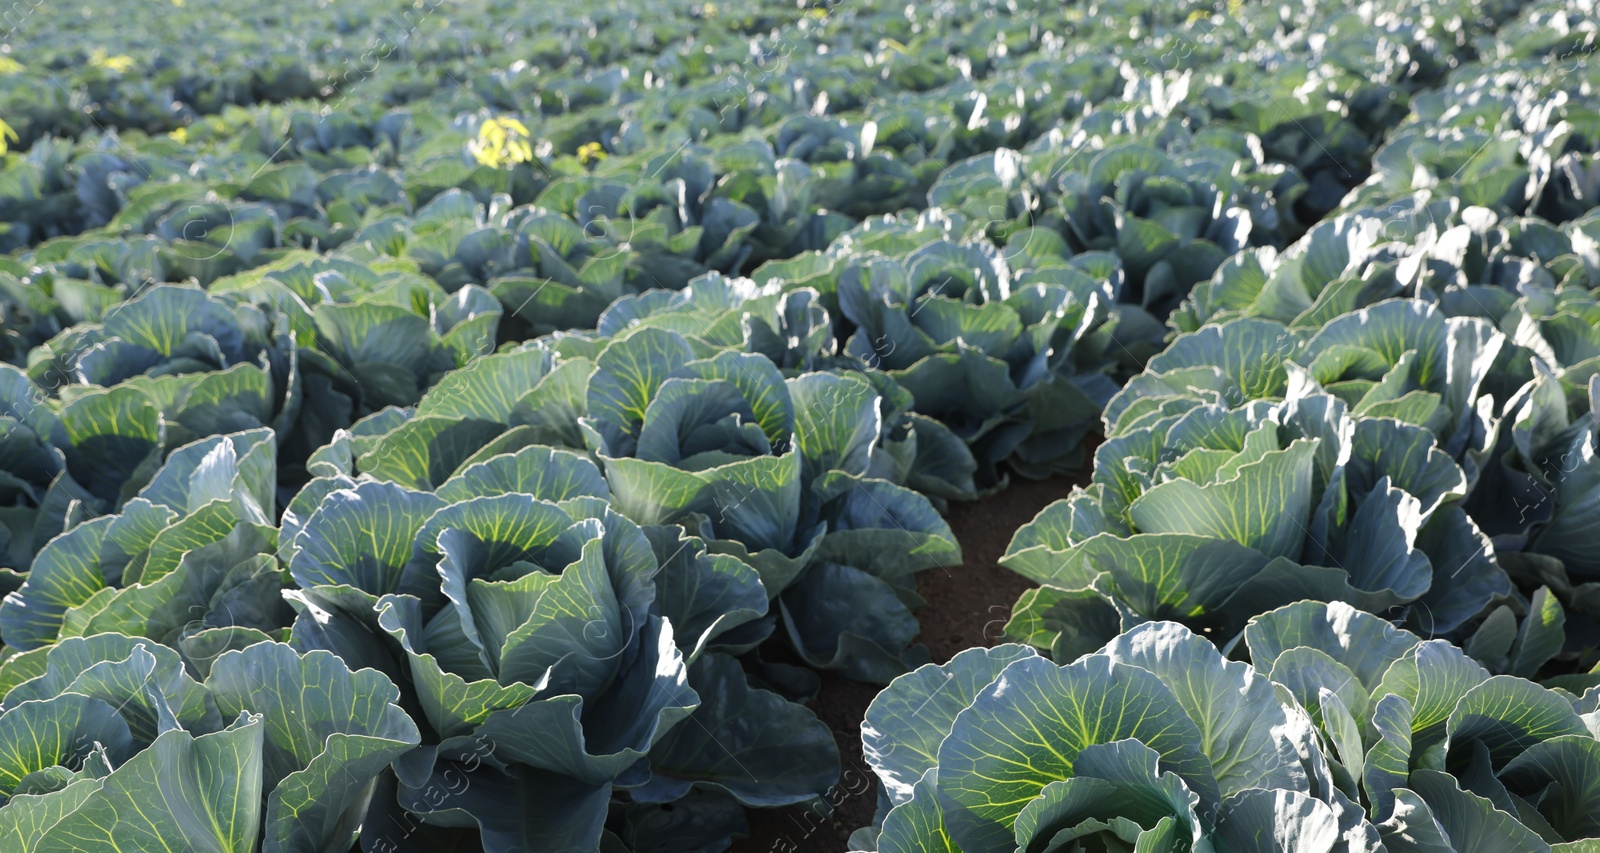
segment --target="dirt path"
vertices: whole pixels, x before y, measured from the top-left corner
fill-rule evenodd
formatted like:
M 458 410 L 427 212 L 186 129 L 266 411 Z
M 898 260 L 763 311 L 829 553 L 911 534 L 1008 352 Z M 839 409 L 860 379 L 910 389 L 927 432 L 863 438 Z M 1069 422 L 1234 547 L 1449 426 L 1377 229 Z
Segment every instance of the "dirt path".
M 920 641 L 928 646 L 935 661 L 943 662 L 967 647 L 995 645 L 1016 598 L 1033 584 L 997 565 L 1015 529 L 1030 520 L 1050 502 L 1066 496 L 1075 480 L 1059 478 L 1045 481 L 1018 480 L 995 497 L 975 503 L 953 505 L 947 518 L 962 548 L 964 563 L 944 569 L 934 568 L 918 574 L 918 587 L 928 606 L 918 612 L 923 631 Z M 834 733 L 844 762 L 841 782 L 827 799 L 836 807 L 831 816 L 803 807 L 750 812 L 752 836 L 734 842 L 732 853 L 844 853 L 849 833 L 872 822 L 878 796 L 876 782 L 861 756 L 859 726 L 863 715 L 879 687 L 825 675 L 817 698 L 809 705 Z

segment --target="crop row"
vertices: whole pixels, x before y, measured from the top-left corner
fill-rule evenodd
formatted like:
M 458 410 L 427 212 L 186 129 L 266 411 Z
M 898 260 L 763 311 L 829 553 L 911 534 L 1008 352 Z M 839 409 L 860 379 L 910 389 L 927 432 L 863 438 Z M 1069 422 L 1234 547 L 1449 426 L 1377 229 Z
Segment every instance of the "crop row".
M 869 708 L 862 738 L 890 806 L 852 841 L 860 850 L 1044 850 L 1077 843 L 1087 848 L 1370 851 L 1588 850 L 1600 835 L 1600 803 L 1583 793 L 1600 769 L 1600 674 L 1595 631 L 1600 571 L 1586 545 L 1600 526 L 1596 508 L 1600 258 L 1587 173 L 1594 88 L 1579 52 L 1593 49 L 1592 27 L 1571 8 L 1542 3 L 1525 11 L 1443 90 L 1421 94 L 1375 158 L 1373 178 L 1284 252 L 1268 246 L 1235 253 L 1170 316 L 1176 335 L 1107 404 L 1092 480 L 1018 530 L 1002 563 L 1042 584 L 1019 600 L 1005 633 L 1018 644 L 972 650 L 894 681 Z M 1541 60 L 1507 55 L 1532 44 Z

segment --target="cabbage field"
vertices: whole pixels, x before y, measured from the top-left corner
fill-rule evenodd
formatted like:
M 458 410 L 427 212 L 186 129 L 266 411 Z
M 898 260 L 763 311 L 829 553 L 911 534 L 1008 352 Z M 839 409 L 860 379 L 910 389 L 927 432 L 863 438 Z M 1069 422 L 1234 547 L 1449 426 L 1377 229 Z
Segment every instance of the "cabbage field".
M 1070 0 L 608 0 L 117 0 L 14 0 L 0 15 L 0 852 L 255 853 L 843 851 L 902 853 L 1600 853 L 1600 61 L 1600 0 Z M 988 506 L 1016 590 L 947 655 L 950 588 L 976 612 L 999 590 L 951 521 Z M 1022 487 L 1052 500 L 1036 515 L 1013 500 Z

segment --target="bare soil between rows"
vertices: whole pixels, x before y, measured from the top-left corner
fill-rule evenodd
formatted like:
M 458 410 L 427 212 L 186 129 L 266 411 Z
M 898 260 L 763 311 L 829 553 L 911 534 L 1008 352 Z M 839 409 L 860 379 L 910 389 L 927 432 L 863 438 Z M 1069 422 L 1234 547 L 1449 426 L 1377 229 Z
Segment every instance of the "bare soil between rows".
M 944 662 L 964 648 L 997 645 L 1014 602 L 1032 583 L 997 564 L 1015 531 L 1051 502 L 1068 495 L 1073 484 L 1088 481 L 1088 467 L 1077 477 L 1033 481 L 1014 479 L 1008 489 L 978 502 L 952 505 L 946 517 L 961 547 L 964 562 L 953 567 L 928 569 L 917 576 L 918 588 L 928 605 L 917 613 L 922 626 L 921 642 L 928 647 L 935 662 Z M 808 705 L 833 732 L 842 755 L 842 778 L 826 799 L 833 808 L 829 815 L 821 804 L 749 812 L 751 836 L 734 841 L 732 853 L 845 853 L 850 833 L 872 822 L 878 799 L 877 781 L 862 758 L 859 728 L 866 709 L 881 687 L 824 674 L 818 696 Z

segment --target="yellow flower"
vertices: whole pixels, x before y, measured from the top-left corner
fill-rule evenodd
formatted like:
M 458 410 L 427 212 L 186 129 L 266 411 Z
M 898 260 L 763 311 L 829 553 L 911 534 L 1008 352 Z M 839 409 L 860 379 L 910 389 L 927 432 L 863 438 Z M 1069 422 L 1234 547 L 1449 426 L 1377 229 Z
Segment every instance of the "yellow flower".
M 181 144 L 187 144 L 187 127 L 180 127 L 168 133 L 168 137 Z
M 604 159 L 608 156 L 599 142 L 590 142 L 579 147 L 577 151 L 577 155 L 581 163 L 587 166 Z
M 0 155 L 6 154 L 9 150 L 9 144 L 21 141 L 15 130 L 2 120 L 0 120 Z
M 127 55 L 108 56 L 106 51 L 102 48 L 97 48 L 91 53 L 90 64 L 95 67 L 103 68 L 117 74 L 125 73 L 133 67 L 134 63 L 133 59 Z
M 499 117 L 486 120 L 480 128 L 477 139 L 469 144 L 469 151 L 479 163 L 494 168 L 531 161 L 533 157 L 529 131 L 523 123 L 513 118 Z

